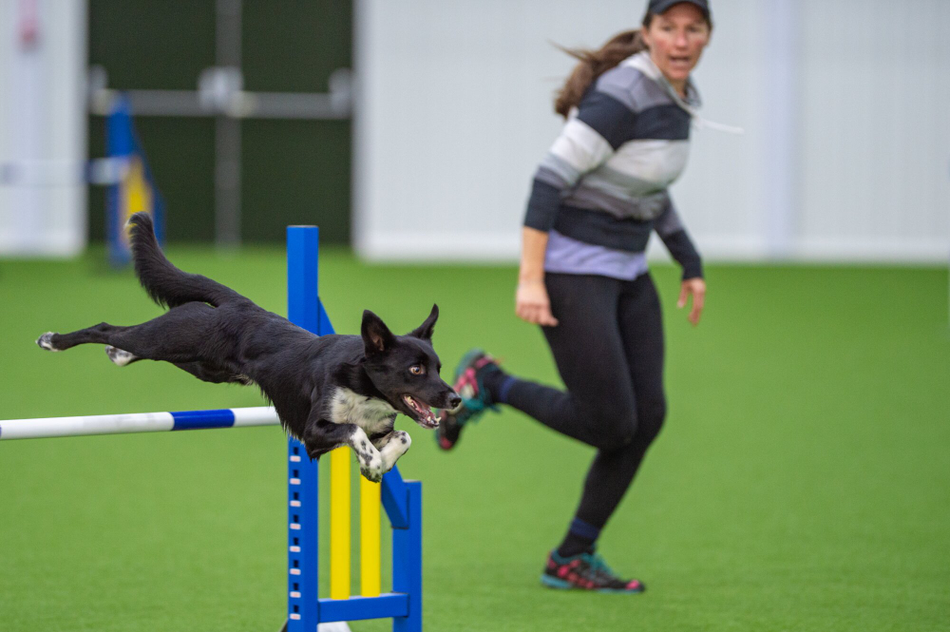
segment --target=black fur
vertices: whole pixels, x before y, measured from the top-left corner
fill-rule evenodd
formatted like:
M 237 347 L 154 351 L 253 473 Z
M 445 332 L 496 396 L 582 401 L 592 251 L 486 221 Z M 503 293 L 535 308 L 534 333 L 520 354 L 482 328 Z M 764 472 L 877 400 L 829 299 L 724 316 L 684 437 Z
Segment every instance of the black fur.
M 396 436 L 405 445 L 409 436 L 392 430 L 396 412 L 403 413 L 427 428 L 438 424 L 428 407 L 455 408 L 461 399 L 439 376 L 440 362 L 430 343 L 439 308 L 434 305 L 425 323 L 405 336 L 394 335 L 376 314 L 364 310 L 361 335 L 328 335 L 319 337 L 262 308 L 235 291 L 202 275 L 185 273 L 167 261 L 155 238 L 150 215 L 140 212 L 131 218 L 131 242 L 135 272 L 150 298 L 170 309 L 164 314 L 140 325 L 124 327 L 104 323 L 68 334 L 45 334 L 36 342 L 45 349 L 59 351 L 84 343 L 107 344 L 110 357 L 115 361 L 117 349 L 133 354 L 132 362 L 143 359 L 167 361 L 207 382 L 256 383 L 275 407 L 285 429 L 305 444 L 311 459 L 349 442 L 356 451 L 364 447 L 368 462 Z M 404 396 L 410 396 L 422 410 L 411 407 Z M 355 445 L 367 436 L 374 446 Z M 382 476 L 374 470 L 370 478 Z

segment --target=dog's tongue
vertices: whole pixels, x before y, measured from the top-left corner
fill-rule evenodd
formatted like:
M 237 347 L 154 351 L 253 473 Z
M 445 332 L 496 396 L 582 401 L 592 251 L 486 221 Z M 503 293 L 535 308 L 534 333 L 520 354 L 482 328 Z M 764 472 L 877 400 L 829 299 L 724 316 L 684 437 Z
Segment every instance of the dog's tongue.
M 422 421 L 426 423 L 427 426 L 431 426 L 433 427 L 438 424 L 435 413 L 426 405 L 411 396 L 407 395 L 404 398 L 408 406 L 414 411 L 418 413 Z

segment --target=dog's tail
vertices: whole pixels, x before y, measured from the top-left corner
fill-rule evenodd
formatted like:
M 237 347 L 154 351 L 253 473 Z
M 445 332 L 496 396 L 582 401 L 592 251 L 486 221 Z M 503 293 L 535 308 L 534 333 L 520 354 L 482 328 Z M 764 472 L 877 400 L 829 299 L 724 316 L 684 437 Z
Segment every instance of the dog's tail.
M 136 274 L 142 286 L 150 297 L 158 304 L 171 308 L 190 302 L 203 302 L 218 306 L 226 302 L 245 298 L 228 287 L 201 275 L 186 273 L 176 267 L 166 258 L 159 245 L 155 235 L 152 217 L 146 211 L 133 214 L 129 220 L 132 257 Z

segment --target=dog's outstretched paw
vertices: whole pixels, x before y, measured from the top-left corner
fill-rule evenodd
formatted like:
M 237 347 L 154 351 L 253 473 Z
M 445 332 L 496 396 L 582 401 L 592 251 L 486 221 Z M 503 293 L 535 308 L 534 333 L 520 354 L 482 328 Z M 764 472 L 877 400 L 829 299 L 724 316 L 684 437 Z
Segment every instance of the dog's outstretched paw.
M 382 480 L 383 473 L 381 468 L 374 470 L 369 468 L 361 467 L 360 470 L 363 477 L 372 482 L 376 483 L 380 483 Z
M 118 366 L 122 367 L 127 365 L 137 358 L 130 352 L 110 346 L 105 347 L 105 352 L 111 361 Z
M 363 434 L 361 439 L 352 440 L 350 444 L 356 454 L 361 473 L 364 477 L 373 482 L 380 482 L 385 471 L 384 466 L 384 457 L 369 441 Z
M 397 442 L 400 446 L 405 446 L 402 450 L 404 453 L 408 449 L 411 444 L 411 437 L 408 432 L 402 431 L 395 431 L 394 434 L 393 440 Z
M 372 482 L 378 483 L 382 481 L 384 471 L 382 458 L 378 454 L 367 458 L 361 456 L 359 460 L 361 475 Z
M 381 447 L 380 452 L 383 462 L 383 469 L 384 473 L 390 471 L 394 466 L 399 458 L 406 453 L 411 445 L 411 437 L 406 431 L 394 431 L 390 439 L 385 445 Z
M 53 332 L 47 332 L 42 335 L 36 340 L 36 344 L 41 348 L 45 350 L 55 352 L 60 351 L 60 349 L 55 348 L 52 343 L 52 337 L 57 334 Z

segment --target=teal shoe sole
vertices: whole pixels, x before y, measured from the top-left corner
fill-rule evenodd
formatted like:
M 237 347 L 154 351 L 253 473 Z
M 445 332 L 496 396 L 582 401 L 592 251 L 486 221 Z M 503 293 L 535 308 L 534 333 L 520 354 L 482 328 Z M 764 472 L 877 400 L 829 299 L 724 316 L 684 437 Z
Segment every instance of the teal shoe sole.
M 542 573 L 541 580 L 542 584 L 550 588 L 566 590 L 574 588 L 574 586 L 569 582 L 543 574 Z

